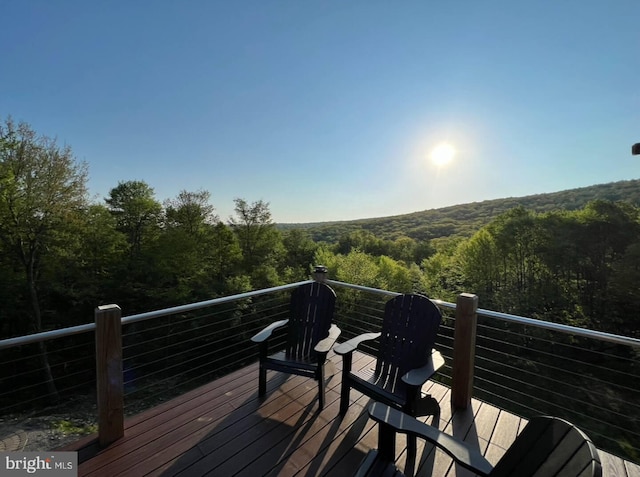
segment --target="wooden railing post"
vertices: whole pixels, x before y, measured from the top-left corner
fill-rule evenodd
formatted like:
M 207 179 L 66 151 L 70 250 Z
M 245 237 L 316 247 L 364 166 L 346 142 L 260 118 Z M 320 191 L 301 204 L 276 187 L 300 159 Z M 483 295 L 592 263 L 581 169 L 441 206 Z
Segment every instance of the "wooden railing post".
M 96 367 L 99 445 L 106 446 L 120 438 L 124 435 L 124 389 L 123 378 L 121 308 L 116 305 L 99 306 L 95 311 L 96 337 Z
M 472 294 L 463 293 L 458 296 L 456 308 L 453 352 L 451 398 L 452 406 L 457 409 L 467 409 L 470 405 L 473 392 L 474 366 L 476 338 L 478 297 Z

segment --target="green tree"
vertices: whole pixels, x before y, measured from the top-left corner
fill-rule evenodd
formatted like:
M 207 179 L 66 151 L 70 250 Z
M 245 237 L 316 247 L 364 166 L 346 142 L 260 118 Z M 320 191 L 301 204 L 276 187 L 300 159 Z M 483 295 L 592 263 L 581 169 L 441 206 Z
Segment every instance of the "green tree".
M 614 322 L 615 326 L 612 331 L 627 336 L 640 337 L 640 319 L 637 312 L 640 307 L 640 236 L 639 240 L 629 245 L 623 257 L 612 264 L 612 275 L 610 281 L 610 297 L 612 304 L 612 313 L 616 318 Z
M 42 331 L 42 314 L 38 292 L 39 280 L 47 255 L 68 240 L 72 231 L 68 226 L 73 216 L 81 213 L 86 203 L 86 165 L 76 161 L 69 147 L 59 147 L 55 141 L 45 136 L 38 136 L 25 122 L 16 126 L 9 118 L 0 129 L 0 236 L 6 252 L 14 254 L 22 265 L 26 282 L 31 310 L 30 317 L 30 327 L 32 331 Z
M 581 309 L 580 300 L 581 295 L 578 275 L 576 267 L 584 251 L 576 245 L 581 232 L 576 212 L 560 211 L 553 211 L 538 216 L 538 242 L 536 248 L 536 252 L 542 266 L 539 289 L 537 296 L 537 316 L 542 319 L 553 319 L 549 316 L 559 310 L 567 310 L 563 315 L 566 319 L 562 319 L 568 324 L 579 325 L 584 319 L 584 314 Z
M 229 282 L 235 276 L 240 277 L 241 273 L 242 253 L 237 237 L 229 227 L 220 221 L 211 229 L 211 245 L 210 254 L 208 259 L 210 263 L 212 271 L 212 277 L 215 281 L 214 288 L 220 295 L 226 292 L 224 284 Z M 236 281 L 232 283 L 235 290 L 237 287 Z
M 110 276 L 118 265 L 122 263 L 127 247 L 127 237 L 121 232 L 117 230 L 117 224 L 115 218 L 103 204 L 91 204 L 83 213 L 82 221 L 84 226 L 80 233 L 81 250 L 78 257 L 88 273 L 98 278 Z
M 390 254 L 391 241 L 386 241 L 378 238 L 370 231 L 359 229 L 341 236 L 336 247 L 336 251 L 341 254 L 345 255 L 356 249 L 364 253 L 377 256 Z
M 367 286 L 374 287 L 378 285 L 378 281 L 379 269 L 373 256 L 355 249 L 340 258 L 336 272 L 337 279 L 344 282 L 357 284 Z
M 29 307 L 27 297 L 27 288 L 25 285 L 25 278 L 24 267 L 18 258 L 14 250 L 8 249 L 4 243 L 0 241 L 0 308 L 2 317 L 0 320 L 0 337 L 4 338 L 22 335 L 28 333 L 31 327 L 29 324 L 30 318 L 28 312 Z
M 415 264 L 410 269 L 402 262 L 397 261 L 387 256 L 382 256 L 377 258 L 377 263 L 378 269 L 377 273 L 376 286 L 382 289 L 404 293 L 409 293 L 416 292 L 419 281 L 419 270 Z
M 495 303 L 502 311 L 530 315 L 537 303 L 532 297 L 532 293 L 540 278 L 540 262 L 536 252 L 539 237 L 536 218 L 535 214 L 521 207 L 517 207 L 496 218 L 487 228 L 495 244 L 495 258 L 499 257 L 499 278 L 501 286 L 495 293 Z
M 406 264 L 415 263 L 417 257 L 418 243 L 413 239 L 406 236 L 401 236 L 394 240 L 390 245 L 390 256 L 395 259 L 405 262 Z
M 74 217 L 76 222 L 66 224 L 74 231 L 56 251 L 56 259 L 51 261 L 45 272 L 44 278 L 49 285 L 51 299 L 56 301 L 54 309 L 64 318 L 68 325 L 83 323 L 92 315 L 96 305 L 107 303 L 119 302 L 119 294 L 115 291 L 122 278 L 123 261 L 127 259 L 128 246 L 126 236 L 116 228 L 116 220 L 103 204 L 91 204 Z
M 116 217 L 118 228 L 127 235 L 132 257 L 139 256 L 145 239 L 155 236 L 158 230 L 162 216 L 162 205 L 154 198 L 154 190 L 145 181 L 121 181 L 116 187 L 110 190 L 109 195 L 105 200 L 109 207 L 112 214 Z
M 237 240 L 229 228 L 220 222 L 214 212 L 214 208 L 209 202 L 210 194 L 206 191 L 188 192 L 182 190 L 176 199 L 166 201 L 166 227 L 149 254 L 154 264 L 154 268 L 157 300 L 162 300 L 171 305 L 204 299 L 214 294 L 224 291 L 223 287 L 230 274 L 236 270 L 241 256 Z
M 318 246 L 309 236 L 307 232 L 299 229 L 293 229 L 283 233 L 283 244 L 285 252 L 282 254 L 281 267 L 283 271 L 283 277 L 284 281 L 289 282 L 302 280 L 308 277 L 310 269 L 313 264 L 314 256 Z
M 629 247 L 637 241 L 640 234 L 640 225 L 638 221 L 638 209 L 628 204 L 597 200 L 590 203 L 577 213 L 577 219 L 580 233 L 575 236 L 575 243 L 581 253 L 577 267 L 577 273 L 581 280 L 581 288 L 583 303 L 588 313 L 596 322 L 606 317 L 611 306 L 611 283 L 614 273 L 614 265 L 624 259 L 626 253 L 630 251 Z M 606 326 L 606 322 L 601 325 Z
M 238 197 L 235 201 L 235 217 L 231 217 L 229 221 L 231 227 L 238 239 L 242 254 L 242 263 L 244 272 L 251 276 L 255 286 L 259 287 L 273 285 L 278 276 L 276 269 L 277 260 L 282 253 L 282 241 L 280 233 L 276 228 L 271 216 L 269 204 L 260 200 L 250 204 Z
M 202 190 L 191 192 L 182 190 L 175 199 L 165 201 L 165 208 L 166 222 L 168 227 L 180 228 L 190 235 L 195 236 L 209 225 L 216 224 L 220 219 L 214 214 L 215 208 L 210 203 L 210 192 Z
M 8 118 L 0 128 L 0 240 L 3 244 L 2 251 L 13 255 L 21 265 L 28 299 L 28 327 L 33 332 L 43 331 L 42 305 L 39 290 L 42 272 L 51 256 L 72 234 L 68 224 L 75 222 L 73 216 L 80 213 L 86 203 L 86 185 L 87 175 L 86 164 L 76 161 L 70 148 L 57 146 L 56 141 L 45 136 L 39 135 L 25 123 L 16 124 Z M 42 344 L 41 353 L 50 397 L 56 399 L 57 395 L 46 357 L 45 349 Z
M 444 300 L 455 301 L 455 296 L 459 293 L 470 290 L 463 283 L 462 274 L 459 260 L 456 259 L 456 247 L 452 246 L 460 240 L 448 240 L 446 244 L 442 244 L 435 253 L 420 263 L 420 268 L 422 272 L 420 277 L 421 281 L 420 289 L 428 296 L 434 298 L 439 298 Z
M 482 229 L 470 239 L 462 243 L 456 252 L 456 256 L 465 279 L 465 285 L 471 290 L 485 299 L 488 306 L 491 302 L 491 298 L 500 287 L 501 283 L 500 278 L 501 275 L 498 268 L 502 260 L 493 236 L 487 229 Z
M 637 208 L 629 204 L 598 200 L 590 203 L 580 210 L 537 214 L 519 207 L 503 214 L 458 247 L 456 259 L 462 272 L 465 288 L 480 295 L 486 306 L 503 311 L 574 325 L 619 332 L 622 323 L 628 330 L 633 327 L 628 319 L 630 308 L 621 305 L 637 294 L 635 267 L 640 224 Z M 436 263 L 430 259 L 428 265 Z

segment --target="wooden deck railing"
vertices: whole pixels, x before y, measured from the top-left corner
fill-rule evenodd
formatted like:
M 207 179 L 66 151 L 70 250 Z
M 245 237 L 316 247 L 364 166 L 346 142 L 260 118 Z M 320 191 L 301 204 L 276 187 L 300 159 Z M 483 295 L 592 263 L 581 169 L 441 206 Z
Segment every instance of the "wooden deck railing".
M 99 442 L 101 446 L 106 446 L 124 436 L 124 395 L 122 339 L 122 320 L 120 308 L 116 305 L 99 306 L 95 313 L 96 335 L 96 366 Z M 473 393 L 473 379 L 478 297 L 471 294 L 461 294 L 458 298 L 456 306 L 456 321 L 453 360 L 452 403 L 455 408 L 464 409 L 470 405 Z M 320 281 L 326 281 L 326 270 L 315 270 L 314 279 Z
M 445 383 L 451 387 L 451 404 L 458 409 L 468 408 L 474 394 L 487 389 L 479 389 L 476 382 L 480 379 L 486 381 L 486 357 L 476 354 L 488 346 L 479 340 L 486 340 L 484 319 L 495 319 L 506 326 L 521 325 L 536 330 L 544 329 L 573 337 L 587 338 L 624 346 L 634 358 L 636 367 L 640 340 L 587 330 L 479 309 L 477 296 L 463 293 L 457 297 L 456 304 L 433 299 L 447 317 L 447 326 L 443 326 L 443 340 L 452 345 L 445 349 L 450 376 L 446 376 Z M 95 322 L 68 330 L 69 335 L 95 330 L 96 385 L 97 391 L 99 442 L 101 446 L 107 446 L 123 436 L 125 410 L 124 401 L 127 385 L 122 374 L 127 372 L 123 362 L 123 326 L 163 317 L 180 316 L 203 309 L 215 308 L 224 303 L 240 303 L 244 300 L 270 296 L 281 296 L 284 301 L 289 290 L 309 281 L 290 284 L 157 311 L 123 317 L 117 304 L 99 307 L 95 310 Z M 318 269 L 313 279 L 327 282 L 340 293 L 347 297 L 351 291 L 376 298 L 368 303 L 369 309 L 363 311 L 357 308 L 362 302 L 354 301 L 354 313 L 362 315 L 353 318 L 344 314 L 337 317 L 339 326 L 346 324 L 345 320 L 356 323 L 350 332 L 359 333 L 359 327 L 378 326 L 377 317 L 372 316 L 372 309 L 379 310 L 383 299 L 396 293 L 326 279 L 326 270 Z M 55 331 L 0 341 L 0 352 L 8 348 L 55 339 L 65 336 L 66 330 Z M 254 327 L 262 324 L 269 314 L 261 314 L 254 319 L 247 316 L 253 324 L 245 326 L 245 321 L 237 328 L 243 337 Z M 489 387 L 491 392 L 508 391 L 499 381 Z M 495 368 L 509 367 L 508 360 L 497 360 Z M 242 360 L 246 360 L 252 351 L 247 347 L 243 352 Z M 202 318 L 209 323 L 215 322 L 215 316 L 208 315 L 214 320 Z M 277 313 L 286 313 L 285 308 L 278 308 Z M 624 429 L 634 435 L 635 429 Z M 524 352 L 529 353 L 528 348 L 521 348 Z M 530 340 L 522 336 L 521 341 Z M 628 381 L 634 383 L 632 376 Z M 527 383 L 521 383 L 523 389 Z

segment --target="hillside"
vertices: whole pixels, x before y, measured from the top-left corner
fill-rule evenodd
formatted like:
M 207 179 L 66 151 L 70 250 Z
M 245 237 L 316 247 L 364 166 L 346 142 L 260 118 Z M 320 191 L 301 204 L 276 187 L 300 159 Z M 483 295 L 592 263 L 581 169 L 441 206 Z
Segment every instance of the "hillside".
M 537 212 L 544 212 L 563 209 L 572 210 L 581 208 L 590 201 L 598 199 L 627 202 L 640 206 L 640 180 L 628 180 L 573 189 L 553 193 L 539 194 L 515 198 L 497 199 L 458 205 L 388 217 L 347 221 L 300 224 L 277 224 L 281 230 L 296 228 L 307 230 L 315 241 L 336 242 L 340 236 L 356 230 L 367 230 L 380 238 L 391 239 L 404 235 L 420 240 L 424 240 L 457 235 L 462 236 L 469 236 L 500 214 L 519 205 Z

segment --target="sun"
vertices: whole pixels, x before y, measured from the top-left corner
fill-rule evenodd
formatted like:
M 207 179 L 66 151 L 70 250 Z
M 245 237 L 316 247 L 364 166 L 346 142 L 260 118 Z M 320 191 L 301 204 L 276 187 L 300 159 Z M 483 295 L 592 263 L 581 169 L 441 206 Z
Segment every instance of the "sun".
M 443 143 L 436 146 L 432 151 L 430 155 L 430 159 L 435 165 L 440 167 L 448 164 L 452 161 L 455 154 L 455 148 L 451 145 L 447 143 Z

